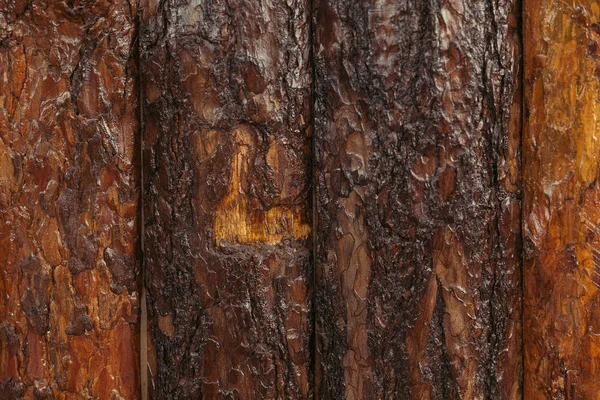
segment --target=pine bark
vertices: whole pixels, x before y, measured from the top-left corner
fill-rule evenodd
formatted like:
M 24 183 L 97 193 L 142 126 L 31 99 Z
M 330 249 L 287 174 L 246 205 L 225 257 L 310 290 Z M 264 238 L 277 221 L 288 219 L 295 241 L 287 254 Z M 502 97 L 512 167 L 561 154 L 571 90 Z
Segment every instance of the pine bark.
M 317 394 L 319 398 L 373 399 L 382 398 L 431 399 L 516 399 L 522 396 L 520 137 L 521 133 L 519 5 L 517 1 L 475 1 L 315 0 L 316 105 L 315 112 L 316 270 Z
M 89 398 L 138 399 L 138 275 L 137 228 L 139 165 L 138 149 L 137 72 L 135 60 L 136 5 L 123 0 L 112 2 L 89 2 L 0 1 L 0 369 L 0 399 L 78 399 Z
M 597 119 L 600 114 L 600 102 L 598 95 L 600 88 L 600 9 L 596 1 L 583 1 L 576 4 L 543 0 L 528 0 L 524 2 L 525 84 L 526 120 L 523 145 L 524 159 L 524 294 L 524 342 L 525 399 L 596 399 L 600 392 L 600 293 L 599 254 L 600 190 L 598 186 L 600 143 L 597 139 Z
M 311 396 L 311 272 L 310 263 L 311 231 L 309 201 L 310 113 L 309 26 L 308 1 L 199 1 L 190 3 L 168 0 L 160 2 L 148 1 L 143 5 L 142 55 L 144 147 L 145 279 L 149 296 L 151 351 L 149 363 L 152 397 L 161 399 L 206 398 L 306 398 Z

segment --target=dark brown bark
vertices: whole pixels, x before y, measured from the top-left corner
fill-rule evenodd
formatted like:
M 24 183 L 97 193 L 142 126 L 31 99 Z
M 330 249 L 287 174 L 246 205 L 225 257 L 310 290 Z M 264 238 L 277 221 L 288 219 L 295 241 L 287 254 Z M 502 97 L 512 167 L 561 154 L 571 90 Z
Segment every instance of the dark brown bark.
M 127 1 L 95 2 L 20 1 L 0 1 L 0 392 L 1 399 L 27 399 L 138 398 L 138 259 L 136 250 L 138 198 L 138 106 L 134 49 L 136 5 Z
M 598 94 L 600 90 L 600 9 L 596 1 L 582 1 L 575 4 L 542 0 L 527 0 L 524 5 L 525 83 L 526 118 L 523 146 L 524 162 L 524 234 L 525 244 L 524 285 L 525 399 L 596 399 L 600 393 L 600 294 L 599 255 L 600 191 L 598 185 L 600 143 L 597 138 L 600 103 Z
M 514 399 L 521 397 L 520 175 L 520 117 L 518 5 L 515 1 L 382 1 L 315 0 L 316 51 L 315 180 L 317 204 L 316 231 L 317 393 L 319 398 Z
M 144 105 L 145 257 L 153 353 L 150 357 L 153 398 L 305 398 L 310 396 L 310 339 L 311 335 L 309 171 L 310 141 L 310 88 L 307 1 L 299 0 L 289 2 L 204 0 L 189 3 L 170 0 L 159 2 L 147 1 L 143 7 L 142 61 Z

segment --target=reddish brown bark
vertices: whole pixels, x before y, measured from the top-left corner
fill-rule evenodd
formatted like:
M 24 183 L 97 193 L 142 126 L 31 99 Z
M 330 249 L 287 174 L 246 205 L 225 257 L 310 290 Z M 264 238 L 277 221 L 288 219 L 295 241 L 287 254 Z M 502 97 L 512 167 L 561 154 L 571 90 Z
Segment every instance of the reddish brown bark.
M 160 3 L 149 1 L 144 4 L 143 31 L 144 120 L 145 238 L 146 282 L 149 294 L 152 353 L 149 360 L 154 398 L 305 398 L 311 396 L 310 345 L 311 334 L 309 173 L 310 89 L 307 1 L 205 1 L 185 3 L 168 0 Z
M 126 1 L 106 2 L 48 2 L 34 1 L 0 1 L 0 193 L 0 399 L 34 398 L 46 399 L 118 398 L 133 399 L 138 397 L 138 305 L 136 237 L 137 233 L 138 176 L 136 143 L 138 130 L 136 72 L 134 48 L 136 5 Z
M 521 397 L 520 175 L 519 156 L 520 139 L 519 4 L 514 1 L 382 1 L 315 0 L 316 53 L 315 174 L 317 216 L 314 228 L 316 235 L 317 288 L 316 309 L 318 353 L 317 390 L 318 398 L 513 399 Z
M 524 311 L 525 345 L 525 399 L 594 399 L 600 397 L 600 305 L 599 252 L 600 193 L 598 186 L 600 144 L 597 139 L 600 82 L 598 61 L 600 57 L 600 6 L 596 1 L 560 2 L 541 0 L 526 0 L 524 8 L 526 124 L 524 134 L 524 223 L 525 251 L 524 278 L 525 307 Z

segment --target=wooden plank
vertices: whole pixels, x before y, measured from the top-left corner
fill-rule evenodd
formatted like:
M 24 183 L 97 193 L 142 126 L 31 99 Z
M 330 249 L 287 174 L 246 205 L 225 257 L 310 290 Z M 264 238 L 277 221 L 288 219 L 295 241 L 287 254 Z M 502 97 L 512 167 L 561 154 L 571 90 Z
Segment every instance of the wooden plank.
M 51 2 L 18 0 L 0 2 L 0 222 L 0 399 L 76 399 L 89 398 L 138 399 L 138 261 L 137 250 L 138 174 L 138 104 L 135 61 L 136 5 L 126 1 L 104 2 Z
M 146 1 L 143 7 L 142 57 L 144 113 L 145 254 L 152 350 L 149 359 L 151 397 L 163 399 L 180 398 L 308 398 L 311 394 L 311 299 L 309 179 L 310 133 L 310 94 L 308 1 L 202 1 L 185 3 L 169 0 L 162 2 Z
M 597 226 L 600 221 L 600 190 L 597 182 L 600 157 L 600 143 L 597 139 L 598 119 L 600 112 L 599 90 L 600 28 L 600 5 L 597 1 L 563 2 L 544 0 L 527 0 L 524 4 L 525 82 L 526 116 L 523 147 L 524 161 L 524 235 L 525 243 L 524 285 L 525 399 L 590 399 L 600 397 L 600 273 L 600 233 Z
M 520 71 L 519 4 L 515 1 L 475 1 L 315 0 L 316 41 L 315 180 L 317 216 L 314 227 L 316 233 L 317 391 L 319 398 L 373 399 L 380 398 L 447 399 L 452 398 L 518 399 L 522 392 L 521 338 L 520 171 Z

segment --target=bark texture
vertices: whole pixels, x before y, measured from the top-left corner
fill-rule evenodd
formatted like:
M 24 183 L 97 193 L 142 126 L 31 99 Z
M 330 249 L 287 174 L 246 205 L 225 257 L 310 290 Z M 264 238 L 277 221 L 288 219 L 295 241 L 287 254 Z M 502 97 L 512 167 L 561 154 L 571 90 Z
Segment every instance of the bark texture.
M 134 399 L 138 397 L 138 259 L 136 250 L 139 170 L 136 154 L 138 130 L 136 71 L 134 49 L 136 5 L 123 0 L 77 2 L 0 0 L 0 399 Z
M 316 109 L 315 114 L 316 255 L 317 389 L 318 398 L 374 399 L 379 398 L 444 399 L 516 399 L 522 396 L 520 229 L 520 40 L 518 30 L 520 6 L 516 1 L 477 1 L 315 0 Z
M 206 398 L 256 399 L 261 398 L 305 398 L 310 396 L 311 297 L 309 184 L 310 128 L 309 18 L 307 1 L 196 1 L 147 1 L 143 6 L 142 58 L 144 106 L 145 251 L 146 281 L 149 294 L 152 353 L 149 360 L 152 382 L 152 397 L 161 399 Z
M 524 315 L 525 339 L 525 399 L 594 399 L 600 396 L 600 273 L 600 189 L 598 185 L 600 144 L 596 137 L 600 112 L 600 4 L 596 1 L 564 2 L 545 0 L 526 0 L 524 6 L 526 124 L 524 134 L 524 240 L 525 247 L 524 282 L 525 304 Z

